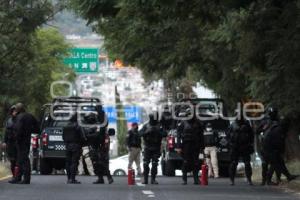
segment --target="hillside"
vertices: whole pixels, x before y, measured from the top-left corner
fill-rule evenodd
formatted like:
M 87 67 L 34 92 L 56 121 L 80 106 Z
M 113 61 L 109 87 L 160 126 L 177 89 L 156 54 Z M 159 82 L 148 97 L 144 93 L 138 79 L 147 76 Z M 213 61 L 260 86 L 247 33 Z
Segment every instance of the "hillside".
M 54 19 L 47 24 L 58 28 L 63 35 L 74 35 L 87 36 L 92 34 L 92 28 L 86 25 L 86 21 L 81 18 L 77 16 L 73 13 L 71 11 L 65 10 L 55 15 Z

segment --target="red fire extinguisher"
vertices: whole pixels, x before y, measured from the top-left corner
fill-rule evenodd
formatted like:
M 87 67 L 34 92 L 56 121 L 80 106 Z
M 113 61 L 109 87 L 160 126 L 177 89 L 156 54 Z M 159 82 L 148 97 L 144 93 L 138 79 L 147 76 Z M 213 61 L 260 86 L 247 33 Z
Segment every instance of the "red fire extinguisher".
M 15 166 L 14 171 L 13 177 L 17 177 L 18 176 L 20 172 L 18 171 L 20 171 L 19 166 Z
M 135 185 L 135 170 L 133 169 L 128 169 L 128 185 Z
M 204 159 L 202 166 L 201 167 L 202 172 L 201 176 L 201 180 L 199 181 L 201 181 L 201 185 L 208 185 L 208 166 L 205 161 Z

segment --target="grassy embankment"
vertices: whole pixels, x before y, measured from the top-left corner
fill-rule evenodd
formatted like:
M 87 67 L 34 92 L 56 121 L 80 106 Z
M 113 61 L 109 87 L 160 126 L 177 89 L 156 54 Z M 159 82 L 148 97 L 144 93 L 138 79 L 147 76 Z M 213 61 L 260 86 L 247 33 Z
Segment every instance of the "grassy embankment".
M 300 177 L 297 179 L 290 182 L 287 182 L 286 178 L 283 175 L 282 177 L 282 185 L 280 186 L 286 187 L 293 190 L 300 192 Z M 300 175 L 300 161 L 292 161 L 287 163 L 287 167 L 289 171 L 291 174 Z M 262 182 L 261 181 L 261 169 L 260 167 L 258 168 L 254 168 L 253 171 L 253 180 L 258 183 Z M 275 176 L 273 176 L 274 182 L 275 180 Z
M 0 179 L 9 175 L 10 175 L 9 169 L 8 168 L 6 164 L 0 163 Z

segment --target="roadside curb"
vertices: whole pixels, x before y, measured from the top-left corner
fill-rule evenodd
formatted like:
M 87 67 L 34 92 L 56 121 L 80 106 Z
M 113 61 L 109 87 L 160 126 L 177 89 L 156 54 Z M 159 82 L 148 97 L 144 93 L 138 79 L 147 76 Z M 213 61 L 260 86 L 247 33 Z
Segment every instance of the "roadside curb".
M 10 174 L 9 176 L 7 176 L 0 178 L 0 181 L 3 181 L 12 177 Z

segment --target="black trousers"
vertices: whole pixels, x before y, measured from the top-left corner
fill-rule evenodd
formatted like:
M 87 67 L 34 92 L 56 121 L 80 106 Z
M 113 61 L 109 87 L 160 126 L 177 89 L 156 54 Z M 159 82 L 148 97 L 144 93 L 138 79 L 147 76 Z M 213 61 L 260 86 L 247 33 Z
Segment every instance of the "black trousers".
M 193 172 L 194 180 L 195 183 L 198 183 L 199 179 L 198 174 L 199 174 L 200 166 L 199 156 L 200 150 L 200 145 L 191 141 L 192 142 L 185 142 L 183 143 L 182 152 L 183 161 L 182 168 L 182 174 L 183 181 L 187 181 L 187 173 L 191 171 Z
M 251 181 L 252 174 L 252 170 L 251 163 L 250 164 L 251 159 L 250 154 L 242 153 L 244 152 L 235 151 L 233 152 L 231 152 L 231 162 L 229 170 L 229 173 L 231 181 L 235 181 L 234 180 L 236 173 L 237 166 L 240 159 L 244 162 L 245 166 L 245 173 L 248 180 L 249 181 Z
M 16 178 L 20 180 L 21 180 L 23 176 L 24 180 L 25 181 L 29 181 L 30 183 L 31 175 L 31 169 L 29 156 L 30 148 L 30 143 L 21 143 L 21 142 L 17 144 L 17 165 L 19 168 L 19 174 L 16 175 Z
M 265 153 L 262 152 L 260 156 L 261 157 L 262 165 L 262 181 L 263 183 L 270 182 L 271 182 L 272 177 L 274 173 L 274 171 L 275 171 L 277 180 L 279 182 L 281 178 L 281 173 L 280 173 L 277 171 L 274 170 L 274 167 L 269 173 L 268 171 L 271 166 L 271 163 L 269 159 L 265 154 Z
M 15 143 L 8 143 L 7 145 L 7 149 L 6 151 L 8 158 L 10 162 L 10 168 L 13 175 L 14 173 L 17 162 L 17 144 Z
M 157 170 L 159 159 L 161 155 L 160 150 L 160 148 L 151 149 L 149 148 L 145 148 L 144 152 L 144 156 L 143 160 L 144 164 L 143 163 L 144 169 L 144 175 L 145 179 L 147 179 L 149 174 L 150 170 L 149 164 L 152 163 L 151 174 L 152 179 L 155 179 L 157 174 Z
M 98 145 L 93 145 L 89 147 L 90 152 L 89 153 L 93 166 L 94 170 L 94 172 L 101 180 L 105 174 L 108 178 L 111 178 L 111 176 L 109 168 L 109 156 L 108 152 L 104 151 L 101 151 L 100 146 Z
M 291 176 L 285 164 L 285 162 L 281 154 L 279 153 L 274 152 L 272 153 L 268 153 L 266 156 L 270 163 L 270 167 L 267 173 L 267 180 L 271 180 L 274 172 L 274 170 L 276 174 L 284 174 L 288 179 Z
M 76 143 L 67 143 L 66 146 L 66 168 L 68 180 L 75 180 L 76 174 L 77 174 L 77 170 L 81 153 L 81 145 Z

